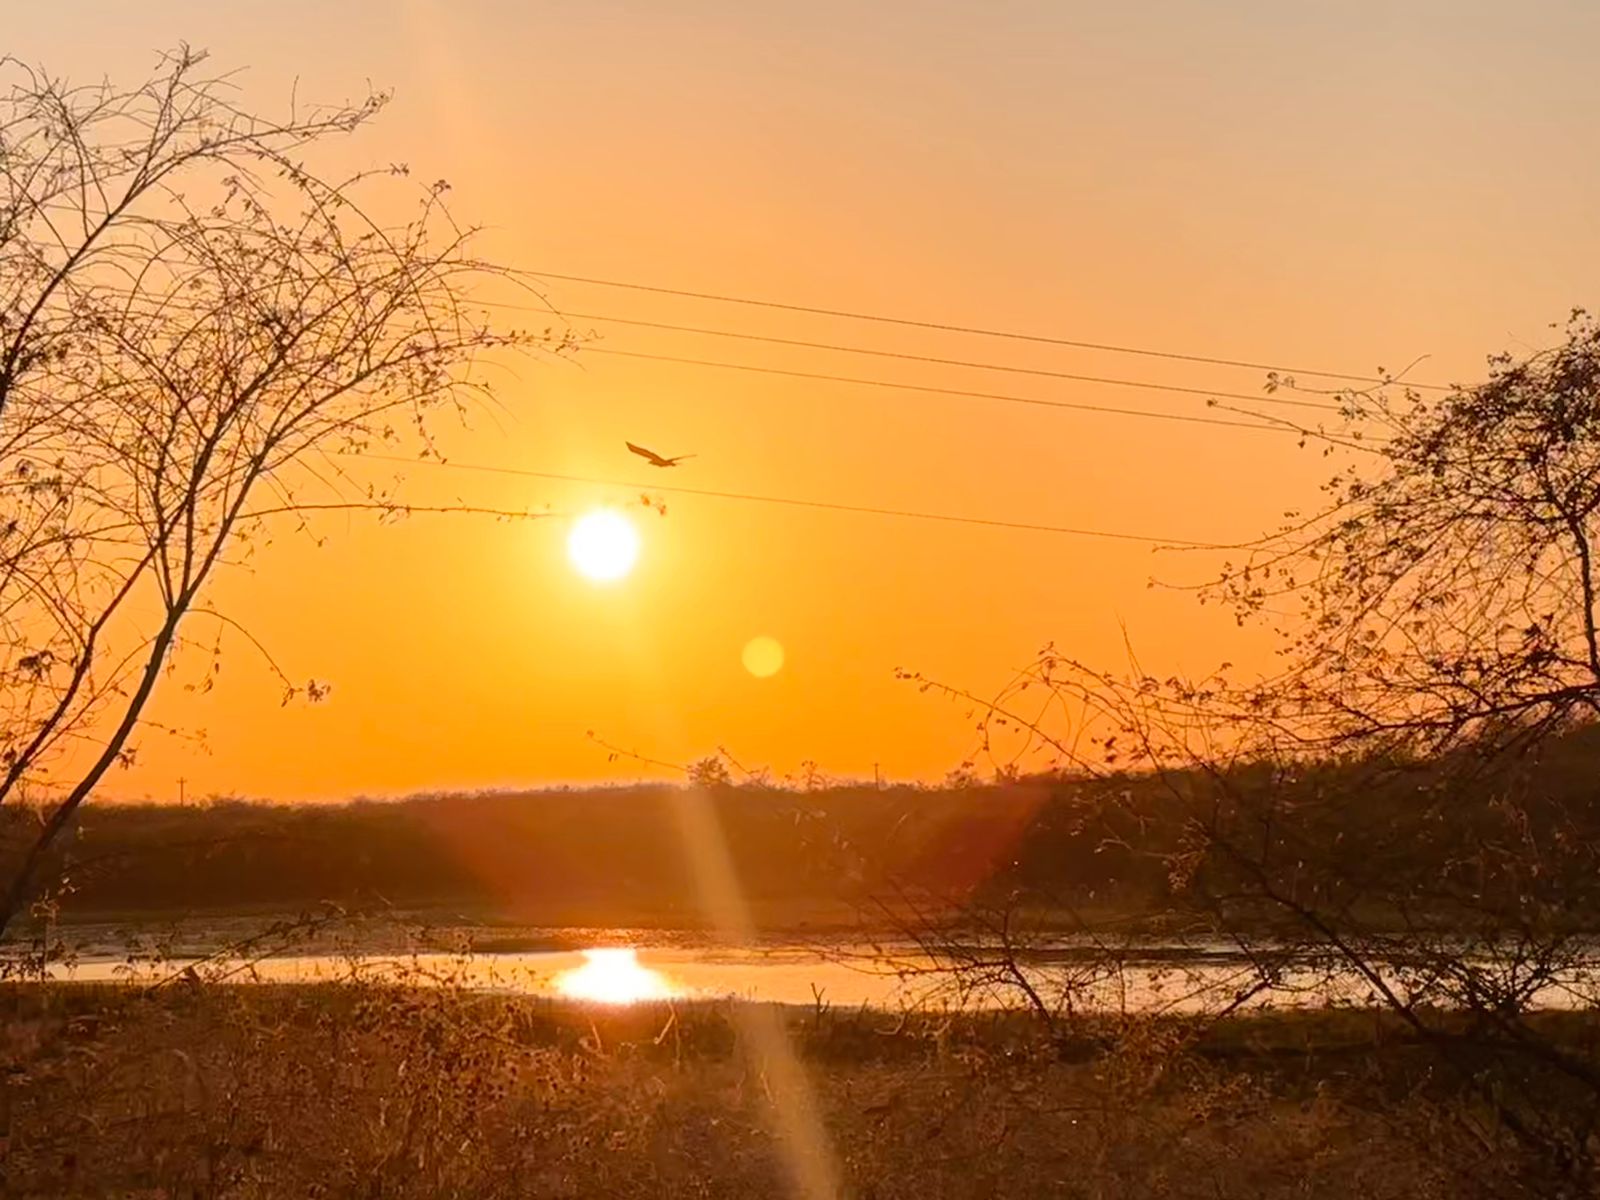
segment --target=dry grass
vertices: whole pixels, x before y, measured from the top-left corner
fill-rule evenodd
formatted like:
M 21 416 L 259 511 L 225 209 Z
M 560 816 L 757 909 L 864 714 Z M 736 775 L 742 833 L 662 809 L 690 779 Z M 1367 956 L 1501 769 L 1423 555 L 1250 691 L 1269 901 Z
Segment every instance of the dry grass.
M 738 1009 L 724 1005 L 599 1009 L 433 988 L 196 986 L 143 995 L 130 988 L 17 985 L 1 987 L 3 1184 L 5 1196 L 265 1197 L 781 1197 L 790 1193 L 771 1116 L 782 1097 L 740 1038 Z M 822 1011 L 787 1013 L 788 1030 L 814 1084 L 849 1194 L 862 1198 L 1023 1197 L 1438 1197 L 1518 1191 L 1512 1160 L 1436 1087 L 1415 1048 L 1380 1037 L 1370 1015 L 1252 1017 L 1200 1034 L 1191 1026 L 1144 1021 L 1055 1043 L 1018 1017 L 908 1018 Z

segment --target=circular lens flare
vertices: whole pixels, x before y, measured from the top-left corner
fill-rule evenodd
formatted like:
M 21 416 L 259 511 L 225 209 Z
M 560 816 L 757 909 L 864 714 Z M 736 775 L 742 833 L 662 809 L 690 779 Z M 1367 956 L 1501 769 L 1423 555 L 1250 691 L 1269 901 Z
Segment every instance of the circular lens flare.
M 750 674 L 758 678 L 766 678 L 774 675 L 784 666 L 785 654 L 783 646 L 775 638 L 763 635 L 751 639 L 745 646 L 742 652 L 742 661 L 745 668 Z
M 576 570 L 590 581 L 602 583 L 616 581 L 627 575 L 635 565 L 640 549 L 639 535 L 632 522 L 616 511 L 603 509 L 586 514 L 575 522 L 569 535 L 567 545 L 569 559 Z

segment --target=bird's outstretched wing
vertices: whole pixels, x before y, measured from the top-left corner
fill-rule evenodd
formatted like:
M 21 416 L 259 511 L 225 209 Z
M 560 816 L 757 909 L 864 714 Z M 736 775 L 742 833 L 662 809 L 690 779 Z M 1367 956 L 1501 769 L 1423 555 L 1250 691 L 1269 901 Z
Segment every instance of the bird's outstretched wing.
M 629 442 L 624 443 L 629 451 L 644 458 L 653 465 L 660 466 L 670 465 L 667 460 L 653 451 Z
M 644 447 L 639 446 L 630 442 L 625 442 L 626 447 L 635 454 L 644 458 L 653 466 L 666 468 L 673 467 L 686 460 L 695 457 L 694 453 L 670 457 L 666 457 Z

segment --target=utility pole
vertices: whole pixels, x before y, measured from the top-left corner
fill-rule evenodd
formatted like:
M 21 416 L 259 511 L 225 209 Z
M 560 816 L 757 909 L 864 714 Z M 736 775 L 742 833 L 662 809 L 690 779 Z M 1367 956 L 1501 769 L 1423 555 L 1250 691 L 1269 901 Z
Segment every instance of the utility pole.
M 874 762 L 874 784 L 875 790 L 881 790 L 881 778 L 879 768 L 879 763 Z
M 185 802 L 185 793 L 186 777 L 178 777 L 179 803 L 181 807 Z

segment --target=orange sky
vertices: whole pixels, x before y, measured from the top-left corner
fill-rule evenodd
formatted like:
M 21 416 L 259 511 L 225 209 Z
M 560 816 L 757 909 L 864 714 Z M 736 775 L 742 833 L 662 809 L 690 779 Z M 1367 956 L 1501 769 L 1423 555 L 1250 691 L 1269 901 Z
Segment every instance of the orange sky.
M 4 50 L 74 76 L 141 77 L 157 49 L 187 38 L 240 77 L 249 103 L 352 96 L 371 81 L 398 94 L 376 127 L 338 149 L 341 167 L 409 161 L 420 178 L 449 178 L 458 215 L 491 226 L 484 248 L 509 265 L 1229 357 L 1363 371 L 1429 354 L 1419 377 L 1473 378 L 1485 353 L 1543 343 L 1546 323 L 1589 300 L 1600 261 L 1600 81 L 1591 68 L 1600 10 L 1586 3 L 1107 4 L 700 4 L 471 2 L 104 5 L 66 0 L 7 13 Z M 892 679 L 898 665 L 988 691 L 1048 639 L 1092 662 L 1117 663 L 1125 625 L 1146 667 L 1161 671 L 1249 659 L 1263 644 L 1148 579 L 1195 580 L 1210 560 L 1128 543 L 671 496 L 666 519 L 638 515 L 645 551 L 626 582 L 599 589 L 566 566 L 563 520 L 516 524 L 426 517 L 393 528 L 340 518 L 317 522 L 323 545 L 290 536 L 214 591 L 295 677 L 332 681 L 326 704 L 279 708 L 277 683 L 232 642 L 221 687 L 201 698 L 168 685 L 155 715 L 206 735 L 206 748 L 150 732 L 112 795 L 230 792 L 289 799 L 639 776 L 645 768 L 608 762 L 584 733 L 683 762 L 724 744 L 746 763 L 937 778 L 972 744 L 964 713 Z M 1246 537 L 1310 494 L 1327 465 L 1277 436 L 583 355 L 576 365 L 511 364 L 498 383 L 510 413 L 445 436 L 459 462 L 1208 540 Z M 548 294 L 563 309 L 1230 390 L 1255 390 L 1260 375 L 558 284 Z M 603 346 L 1179 412 L 1205 412 L 1181 397 L 612 327 Z M 402 471 L 410 498 L 575 511 L 631 492 L 502 476 L 362 463 L 374 479 Z M 742 669 L 741 647 L 763 633 L 787 648 L 785 669 L 762 681 Z M 667 476 L 629 458 L 623 439 L 699 456 Z

